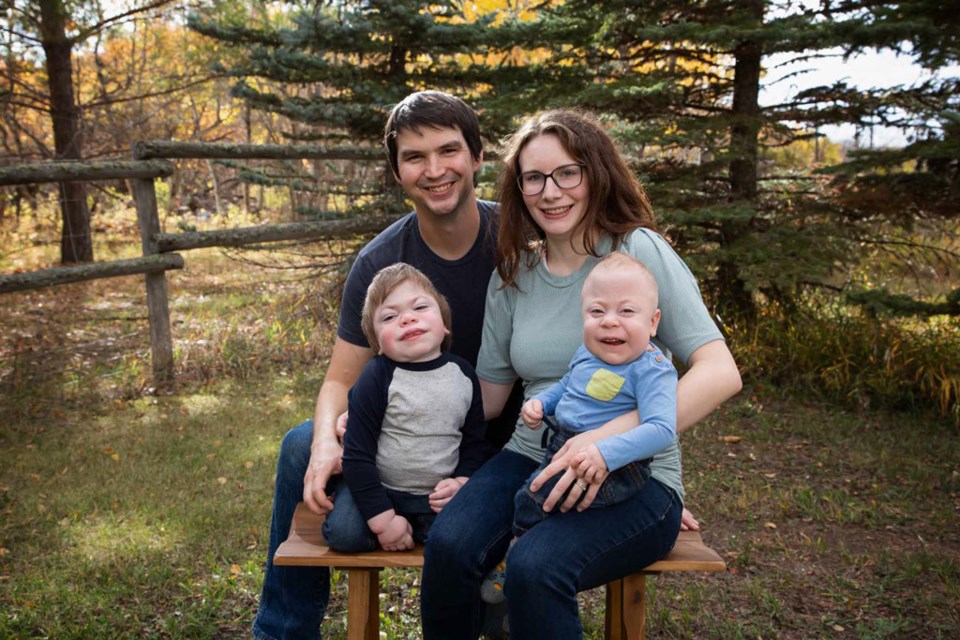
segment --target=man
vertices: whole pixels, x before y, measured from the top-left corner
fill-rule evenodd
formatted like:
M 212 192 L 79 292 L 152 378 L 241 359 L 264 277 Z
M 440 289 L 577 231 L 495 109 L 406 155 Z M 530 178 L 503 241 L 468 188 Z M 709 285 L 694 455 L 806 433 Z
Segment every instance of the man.
M 303 500 L 312 511 L 324 515 L 333 508 L 331 482 L 341 471 L 342 448 L 337 437 L 336 422 L 347 407 L 347 393 L 373 354 L 361 329 L 362 304 L 369 282 L 381 268 L 397 262 L 407 262 L 425 273 L 449 302 L 452 310 L 452 352 L 475 366 L 480 344 L 486 287 L 494 267 L 496 204 L 476 199 L 474 177 L 482 162 L 482 145 L 476 113 L 460 99 L 434 90 L 410 94 L 390 112 L 383 138 L 394 174 L 416 209 L 386 229 L 361 251 L 349 274 L 344 291 L 337 334 L 326 376 L 319 392 L 314 419 L 295 427 L 285 436 L 279 456 L 267 564 L 259 611 L 253 625 L 253 636 L 259 640 L 282 640 L 317 637 L 329 596 L 329 571 L 325 568 L 273 566 L 273 554 L 286 537 L 297 502 Z M 498 447 L 510 436 L 519 407 L 520 395 L 515 391 L 514 409 L 490 426 L 488 438 Z

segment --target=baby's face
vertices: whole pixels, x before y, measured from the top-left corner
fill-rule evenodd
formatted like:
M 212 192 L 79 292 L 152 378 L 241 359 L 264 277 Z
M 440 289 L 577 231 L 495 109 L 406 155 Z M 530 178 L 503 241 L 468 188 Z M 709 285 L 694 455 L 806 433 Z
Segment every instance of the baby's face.
M 398 362 L 425 362 L 440 356 L 442 344 L 448 332 L 444 325 L 440 309 L 436 299 L 408 279 L 395 287 L 381 304 L 374 311 L 373 322 L 382 354 Z
M 660 316 L 655 295 L 648 276 L 639 275 L 635 269 L 605 271 L 591 274 L 584 286 L 582 294 L 584 318 L 584 344 L 592 354 L 607 364 L 616 365 L 632 362 L 641 356 L 648 347 L 651 337 L 655 336 Z

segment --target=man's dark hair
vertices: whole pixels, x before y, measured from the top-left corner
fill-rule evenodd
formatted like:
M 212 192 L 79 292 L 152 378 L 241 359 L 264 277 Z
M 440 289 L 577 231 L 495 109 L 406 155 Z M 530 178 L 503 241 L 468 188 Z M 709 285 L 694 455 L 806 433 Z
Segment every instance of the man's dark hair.
M 384 143 L 387 149 L 390 164 L 394 174 L 399 174 L 398 163 L 397 137 L 400 130 L 409 129 L 416 131 L 423 127 L 441 128 L 452 127 L 459 129 L 463 136 L 473 159 L 479 159 L 483 148 L 480 133 L 480 125 L 475 111 L 459 98 L 443 92 L 432 90 L 411 93 L 392 109 L 385 126 L 384 135 Z

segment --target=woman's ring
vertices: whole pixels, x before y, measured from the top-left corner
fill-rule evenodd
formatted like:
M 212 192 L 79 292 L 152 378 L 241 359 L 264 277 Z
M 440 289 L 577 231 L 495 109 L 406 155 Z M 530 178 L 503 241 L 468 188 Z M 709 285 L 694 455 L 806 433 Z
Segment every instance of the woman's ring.
M 588 489 L 588 485 L 582 481 L 578 480 L 577 482 L 576 480 L 576 485 L 585 493 Z

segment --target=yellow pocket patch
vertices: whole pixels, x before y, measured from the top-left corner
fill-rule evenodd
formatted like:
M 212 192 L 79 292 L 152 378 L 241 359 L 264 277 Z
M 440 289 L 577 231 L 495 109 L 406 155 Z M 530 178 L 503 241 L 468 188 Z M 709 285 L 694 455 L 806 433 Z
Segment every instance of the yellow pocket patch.
M 625 382 L 624 378 L 608 370 L 600 368 L 594 373 L 586 387 L 586 393 L 591 397 L 603 401 L 608 401 L 614 398 L 618 393 Z

